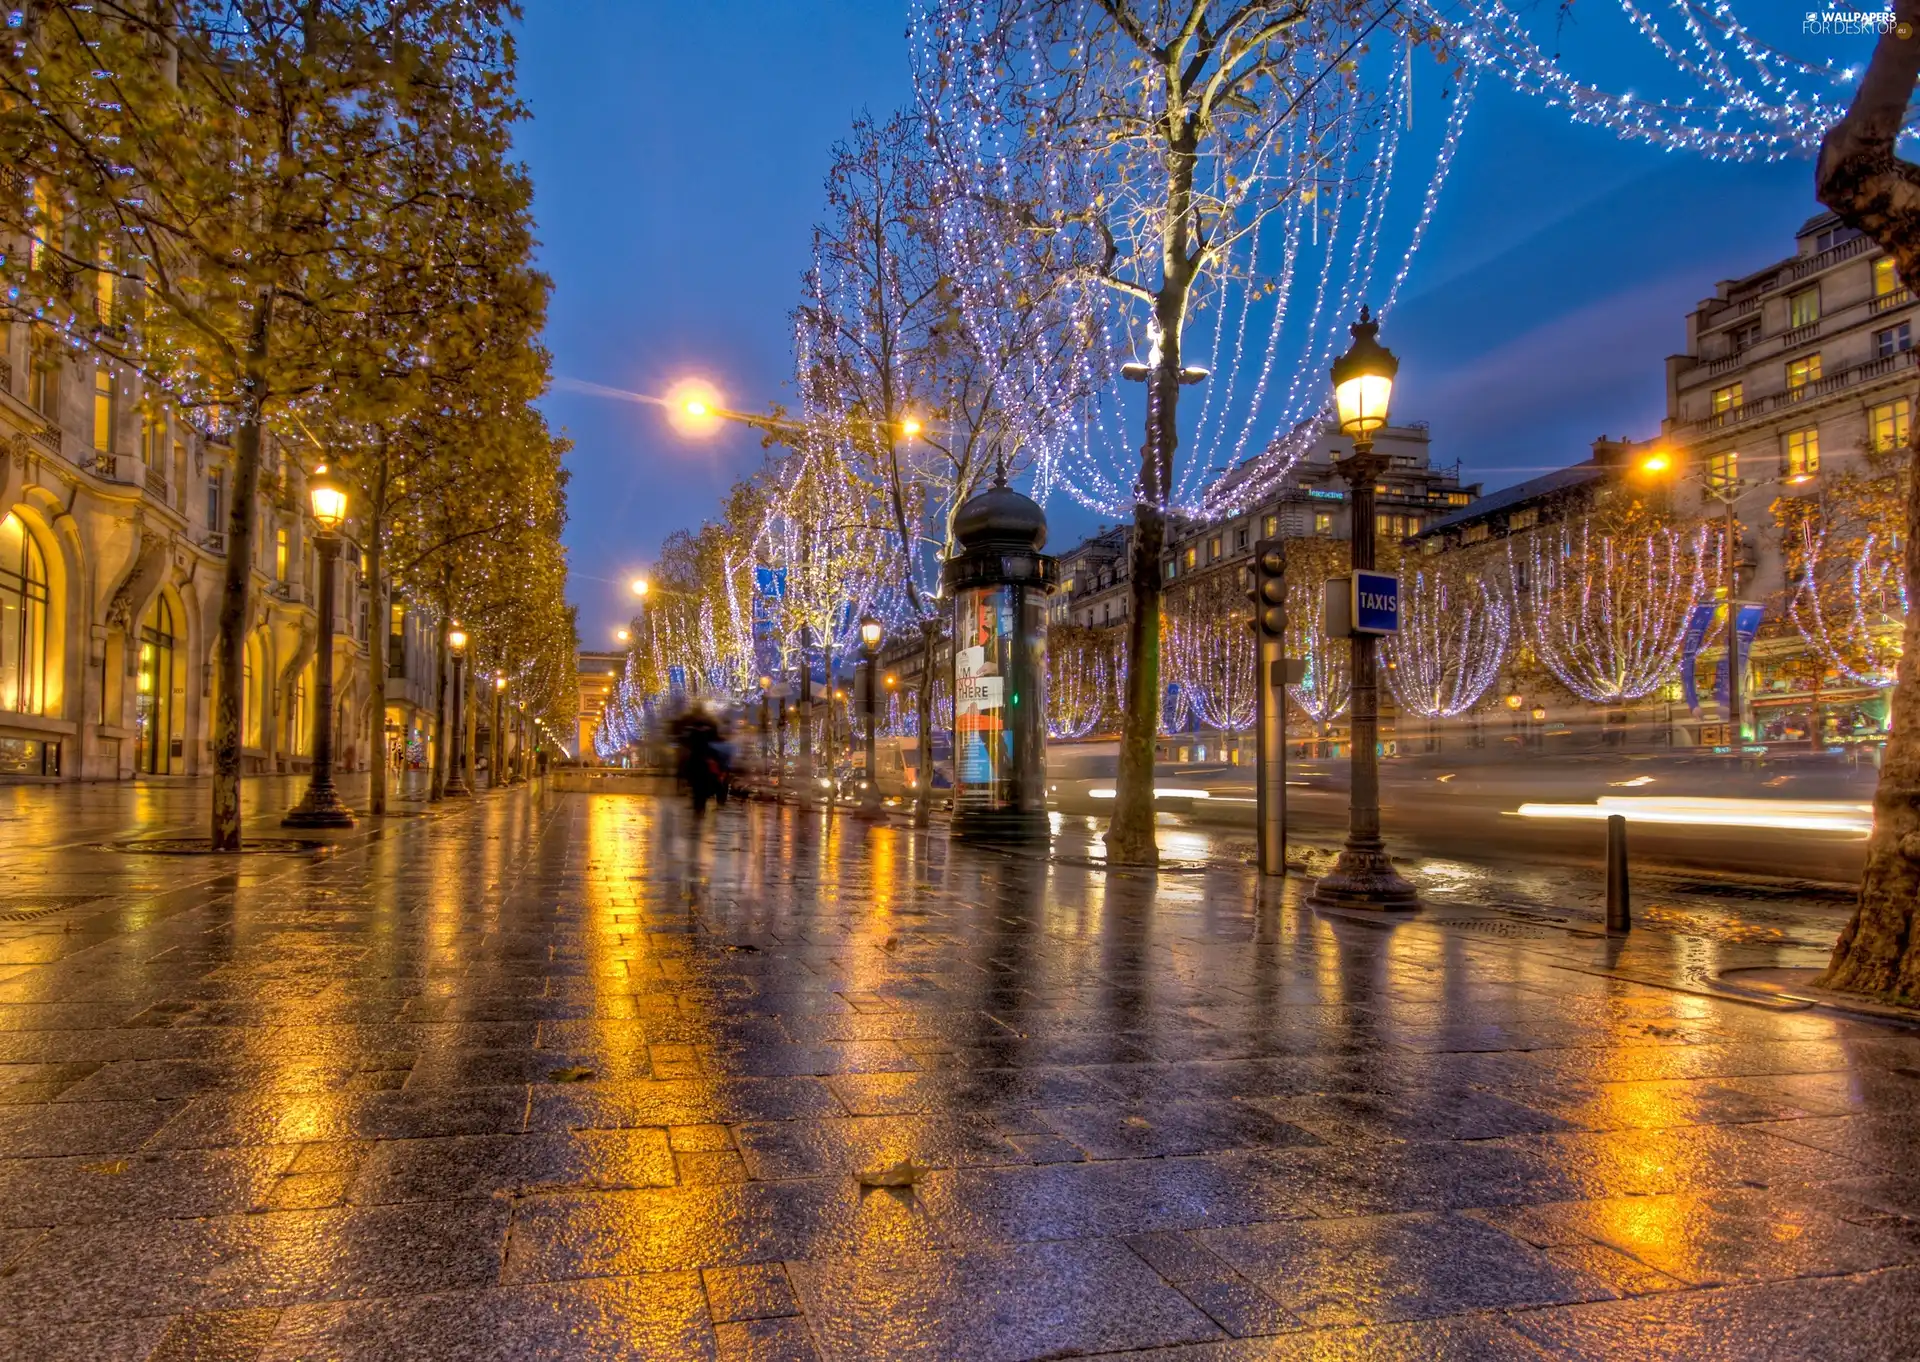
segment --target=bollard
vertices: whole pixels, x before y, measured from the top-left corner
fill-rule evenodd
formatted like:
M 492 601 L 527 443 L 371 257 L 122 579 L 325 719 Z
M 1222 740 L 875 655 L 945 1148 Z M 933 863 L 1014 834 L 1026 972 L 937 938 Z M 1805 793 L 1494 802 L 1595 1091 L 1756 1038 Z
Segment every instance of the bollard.
M 1606 927 L 1609 932 L 1630 930 L 1631 922 L 1626 835 L 1626 820 L 1623 815 L 1613 814 L 1607 817 L 1606 885 Z

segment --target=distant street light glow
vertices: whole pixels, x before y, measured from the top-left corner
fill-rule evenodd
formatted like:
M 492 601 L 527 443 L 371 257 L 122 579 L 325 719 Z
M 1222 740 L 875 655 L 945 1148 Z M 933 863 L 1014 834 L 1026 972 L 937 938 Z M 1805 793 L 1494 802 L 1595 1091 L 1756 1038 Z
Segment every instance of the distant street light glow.
M 687 378 L 674 383 L 664 396 L 669 422 L 682 436 L 704 436 L 718 429 L 722 423 L 721 410 L 723 404 L 719 392 L 711 383 L 699 378 Z
M 1867 835 L 1874 825 L 1871 803 L 1696 797 L 1602 797 L 1592 804 L 1523 803 L 1516 812 L 1519 817 L 1601 820 L 1612 814 L 1622 814 L 1629 822 L 1838 832 Z

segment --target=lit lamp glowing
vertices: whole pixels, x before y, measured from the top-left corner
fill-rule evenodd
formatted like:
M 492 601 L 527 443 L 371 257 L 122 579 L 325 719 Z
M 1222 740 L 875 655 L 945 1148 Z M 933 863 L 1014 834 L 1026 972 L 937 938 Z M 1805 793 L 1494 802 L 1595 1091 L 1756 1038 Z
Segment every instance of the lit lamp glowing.
M 452 657 L 452 720 L 447 741 L 451 743 L 448 762 L 449 774 L 442 797 L 463 797 L 472 794 L 464 773 L 464 732 L 462 705 L 464 691 L 463 666 L 468 636 L 455 621 L 447 634 L 448 647 Z
M 489 783 L 491 788 L 496 788 L 503 783 L 504 739 L 502 724 L 502 711 L 504 694 L 508 686 L 508 680 L 504 672 L 496 672 L 492 721 L 489 733 Z
M 1312 901 L 1332 908 L 1409 909 L 1419 905 L 1415 888 L 1395 871 L 1381 836 L 1378 757 L 1378 678 L 1375 635 L 1356 631 L 1351 635 L 1350 786 L 1349 831 L 1336 866 L 1315 884 Z M 1348 485 L 1351 508 L 1351 566 L 1356 574 L 1374 570 L 1376 558 L 1375 497 L 1386 462 L 1373 448 L 1374 434 L 1386 426 L 1399 360 L 1377 340 L 1378 324 L 1363 305 L 1359 321 L 1351 327 L 1352 345 L 1330 368 L 1339 430 L 1353 441 L 1353 454 L 1339 466 Z
M 1348 351 L 1333 363 L 1332 373 L 1338 421 L 1341 431 L 1358 441 L 1385 426 L 1398 365 L 1397 358 L 1376 340 L 1378 327 L 1363 306 L 1361 320 L 1351 328 L 1354 340 Z
M 644 597 L 650 592 L 650 584 L 646 578 L 635 578 L 630 584 L 631 591 L 637 597 Z
M 1662 475 L 1672 470 L 1671 456 L 1660 450 L 1647 455 L 1640 463 L 1640 471 L 1649 475 Z
M 909 416 L 902 421 L 901 426 L 902 432 L 906 438 L 911 439 L 918 436 L 923 431 L 923 424 L 916 418 Z
M 615 633 L 616 640 L 620 643 L 624 644 L 630 642 L 630 634 L 628 630 L 624 629 L 617 629 Z
M 681 434 L 692 436 L 706 435 L 717 429 L 722 422 L 722 402 L 719 394 L 712 384 L 697 378 L 679 380 L 670 387 L 663 400 L 670 424 Z
M 346 489 L 329 475 L 325 465 L 316 468 L 308 481 L 309 506 L 317 529 L 315 543 L 319 572 L 317 597 L 316 682 L 311 746 L 313 755 L 309 783 L 301 800 L 282 820 L 284 827 L 352 827 L 356 819 L 339 797 L 333 783 L 333 619 L 335 566 L 340 542 L 339 532 L 347 520 L 348 496 Z
M 1504 697 L 1504 702 L 1510 710 L 1519 710 L 1524 703 L 1524 697 L 1516 692 Z

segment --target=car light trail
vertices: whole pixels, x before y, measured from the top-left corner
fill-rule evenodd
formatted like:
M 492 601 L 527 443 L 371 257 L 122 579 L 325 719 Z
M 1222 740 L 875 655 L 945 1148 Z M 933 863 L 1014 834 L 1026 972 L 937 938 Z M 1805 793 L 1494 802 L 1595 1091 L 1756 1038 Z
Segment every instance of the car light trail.
M 1829 801 L 1801 801 L 1676 796 L 1672 797 L 1602 797 L 1592 804 L 1523 803 L 1517 811 L 1518 816 L 1532 818 L 1602 819 L 1619 813 L 1632 822 L 1698 826 L 1716 826 L 1842 832 L 1863 835 L 1871 833 L 1873 822 L 1872 804 Z
M 1203 789 L 1172 787 L 1159 787 L 1154 790 L 1154 798 L 1174 798 L 1207 799 L 1211 797 L 1210 792 Z M 1097 799 L 1112 799 L 1118 796 L 1115 788 L 1095 788 L 1088 791 L 1089 797 Z

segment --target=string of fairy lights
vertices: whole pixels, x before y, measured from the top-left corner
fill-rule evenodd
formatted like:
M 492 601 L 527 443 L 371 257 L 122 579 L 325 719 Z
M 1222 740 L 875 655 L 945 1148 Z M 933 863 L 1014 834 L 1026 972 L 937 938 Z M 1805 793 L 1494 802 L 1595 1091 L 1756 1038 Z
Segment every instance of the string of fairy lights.
M 1858 70 L 1794 54 L 1756 32 L 1732 0 L 1616 0 L 1602 7 L 1638 55 L 1563 41 L 1556 10 L 1502 0 L 1401 0 L 1367 15 L 1314 16 L 1274 59 L 1274 88 L 1296 96 L 1288 114 L 1206 147 L 1194 177 L 1221 244 L 1202 260 L 1179 350 L 1199 387 L 1182 392 L 1178 457 L 1160 509 L 1201 521 L 1242 514 L 1269 498 L 1326 436 L 1326 371 L 1362 301 L 1388 315 L 1399 301 L 1437 213 L 1474 110 L 1490 83 L 1622 139 L 1717 161 L 1809 157 L 1846 107 Z M 1040 501 L 1058 494 L 1101 516 L 1128 518 L 1138 498 L 1140 385 L 1124 382 L 1122 361 L 1153 364 L 1165 343 L 1138 293 L 1111 287 L 1092 265 L 1142 266 L 1136 281 L 1152 287 L 1162 225 L 1151 158 L 1119 141 L 1095 154 L 1075 138 L 1069 112 L 1097 124 L 1101 108 L 1049 103 L 1112 54 L 1084 46 L 1058 52 L 1033 9 L 934 0 L 915 9 L 908 36 L 917 100 L 940 185 L 931 224 L 968 341 L 1010 403 L 1005 418 Z M 1388 685 L 1410 712 L 1448 718 L 1479 704 L 1521 642 L 1570 692 L 1600 704 L 1641 697 L 1672 678 L 1679 665 L 1685 616 L 1710 579 L 1707 560 L 1723 550 L 1709 530 L 1676 528 L 1623 534 L 1585 525 L 1529 536 L 1482 578 L 1414 573 L 1402 636 L 1383 651 Z M 858 376 L 815 362 L 804 326 L 795 335 L 797 372 L 825 376 L 801 385 L 800 416 L 812 450 L 772 493 L 754 551 L 789 573 L 773 644 L 778 664 L 791 663 L 804 617 L 821 651 L 849 654 L 855 617 L 868 606 L 897 621 L 908 613 L 884 533 L 847 530 L 857 496 L 828 508 L 816 483 L 855 453 L 847 416 L 860 402 Z M 1906 606 L 1884 545 L 1870 542 L 1825 575 L 1846 589 L 1839 597 L 1799 592 L 1788 611 L 1799 632 L 1852 679 L 1877 686 L 1891 674 L 1887 621 Z M 1243 727 L 1242 704 L 1206 679 L 1222 665 L 1225 643 L 1169 629 L 1163 727 Z M 1331 722 L 1350 702 L 1346 652 L 1320 639 L 1317 590 L 1296 601 L 1289 651 L 1307 663 L 1293 699 L 1313 722 Z M 1124 654 L 1080 691 L 1061 685 L 1048 722 L 1063 736 L 1099 725 L 1124 688 Z M 733 598 L 703 637 L 707 651 L 753 657 L 752 615 Z M 807 302 L 854 328 L 854 351 L 872 339 L 816 260 Z M 1111 83 L 1144 124 L 1158 111 L 1151 84 Z M 1065 361 L 1030 339 L 1047 332 L 1079 338 Z M 932 588 L 931 560 L 908 555 L 917 586 Z M 1078 31 L 1097 31 L 1101 11 L 1087 0 Z

